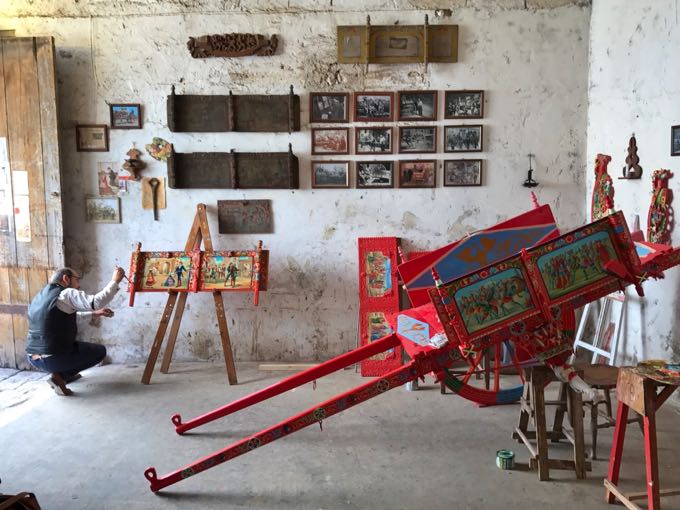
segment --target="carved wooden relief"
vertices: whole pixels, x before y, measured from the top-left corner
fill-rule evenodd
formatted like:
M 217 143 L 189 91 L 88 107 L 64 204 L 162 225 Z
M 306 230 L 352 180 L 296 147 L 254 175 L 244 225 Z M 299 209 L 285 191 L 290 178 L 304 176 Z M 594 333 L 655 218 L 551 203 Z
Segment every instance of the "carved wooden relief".
M 228 33 L 230 34 L 222 34 L 206 35 L 198 37 L 190 37 L 187 46 L 193 58 L 224 57 L 261 56 L 269 56 L 274 55 L 278 45 L 278 39 L 276 35 L 272 35 L 270 39 L 260 34 Z

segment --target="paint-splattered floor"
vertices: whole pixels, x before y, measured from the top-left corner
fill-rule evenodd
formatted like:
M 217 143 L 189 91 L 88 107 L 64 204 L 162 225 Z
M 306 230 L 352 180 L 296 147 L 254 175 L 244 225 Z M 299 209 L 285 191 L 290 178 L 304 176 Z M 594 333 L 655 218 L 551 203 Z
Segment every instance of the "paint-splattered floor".
M 301 388 L 205 426 L 180 438 L 175 432 L 169 417 L 178 411 L 187 420 L 292 374 L 259 372 L 257 364 L 238 364 L 239 385 L 229 387 L 223 364 L 176 363 L 168 376 L 155 372 L 150 386 L 139 384 L 143 366 L 110 365 L 89 370 L 72 386 L 74 397 L 58 397 L 49 389 L 43 374 L 0 370 L 0 492 L 34 491 L 44 509 L 166 509 L 171 508 L 334 509 L 508 509 L 547 508 L 553 510 L 614 508 L 604 504 L 602 481 L 607 469 L 607 460 L 595 461 L 587 480 L 577 480 L 570 471 L 552 471 L 553 481 L 539 483 L 536 473 L 525 470 L 529 452 L 510 438 L 519 414 L 518 405 L 480 408 L 452 394 L 442 395 L 430 379 L 415 392 L 397 388 L 323 422 L 323 431 L 316 425 L 195 476 L 153 495 L 142 472 L 153 465 L 161 476 L 365 381 L 352 370 L 342 371 Z M 680 443 L 677 438 L 680 410 L 669 402 L 659 414 L 660 473 L 664 487 L 680 486 Z M 626 439 L 622 480 L 628 490 L 644 489 L 644 456 L 640 430 L 632 425 Z M 496 450 L 511 449 L 517 453 L 518 470 L 502 471 L 495 466 Z M 613 430 L 600 430 L 600 456 L 607 459 Z M 554 454 L 567 459 L 571 450 L 565 445 L 552 445 Z M 666 499 L 664 508 L 680 508 L 679 496 Z

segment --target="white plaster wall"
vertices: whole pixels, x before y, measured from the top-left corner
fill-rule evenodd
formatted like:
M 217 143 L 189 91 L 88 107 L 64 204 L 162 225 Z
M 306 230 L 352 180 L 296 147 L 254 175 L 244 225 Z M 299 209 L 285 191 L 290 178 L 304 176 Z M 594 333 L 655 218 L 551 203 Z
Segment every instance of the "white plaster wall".
M 231 338 L 237 360 L 323 360 L 355 347 L 357 339 L 357 236 L 400 236 L 406 249 L 432 249 L 531 208 L 529 190 L 520 186 L 526 177 L 529 151 L 536 154 L 534 177 L 542 184 L 535 190 L 541 202 L 552 204 L 559 223 L 566 228 L 584 223 L 586 100 L 589 2 L 529 2 L 526 10 L 524 1 L 468 2 L 470 6 L 455 9 L 455 17 L 441 21 L 432 17 L 432 2 L 422 2 L 423 10 L 409 6 L 414 2 L 370 2 L 372 24 L 420 24 L 427 12 L 431 23 L 459 23 L 460 63 L 441 65 L 359 66 L 335 64 L 335 26 L 364 23 L 367 12 L 351 3 L 301 2 L 308 7 L 252 2 L 254 8 L 201 6 L 194 2 L 83 2 L 79 4 L 12 0 L 7 4 L 13 17 L 0 18 L 0 28 L 14 28 L 18 36 L 48 34 L 56 38 L 67 254 L 70 264 L 87 272 L 82 285 L 93 290 L 105 282 L 115 264 L 126 266 L 135 243 L 141 241 L 145 250 L 183 248 L 197 202 L 207 203 L 215 248 L 221 249 L 252 248 L 260 237 L 270 252 L 270 284 L 257 309 L 242 295 L 225 295 Z M 466 156 L 484 158 L 483 187 L 443 189 L 440 163 L 436 189 L 380 190 L 312 190 L 310 183 L 310 130 L 308 124 L 308 94 L 312 91 L 463 89 L 485 89 L 484 153 Z M 155 135 L 171 141 L 178 152 L 207 151 L 286 151 L 289 141 L 300 160 L 300 190 L 167 190 L 168 207 L 155 223 L 150 211 L 142 211 L 138 186 L 131 183 L 129 195 L 122 198 L 122 225 L 85 224 L 83 196 L 96 193 L 96 162 L 123 160 L 133 141 L 141 148 Z M 302 100 L 302 131 L 293 135 L 236 133 L 204 134 L 170 133 L 166 126 L 165 99 L 173 83 L 181 93 L 215 94 L 234 93 L 286 94 L 291 83 Z M 80 327 L 84 337 L 105 343 L 114 361 L 141 361 L 147 357 L 166 298 L 161 294 L 138 294 L 135 307 L 128 309 L 126 293 L 115 299 L 116 318 Z M 229 32 L 279 33 L 281 44 L 275 57 L 192 60 L 185 46 L 189 36 Z M 222 356 L 211 295 L 190 295 L 176 349 L 178 358 L 216 359 Z M 273 200 L 275 234 L 268 235 L 219 236 L 216 219 L 217 199 L 267 199 Z M 144 130 L 111 130 L 110 153 L 76 153 L 74 127 L 77 123 L 109 123 L 107 102 L 140 102 L 144 109 Z M 145 154 L 146 176 L 166 176 L 166 167 Z M 437 122 L 440 152 L 444 121 Z M 451 155 L 440 153 L 435 156 L 440 162 Z M 411 159 L 397 155 L 381 159 Z
M 594 176 L 594 160 L 597 152 L 613 156 L 609 168 L 614 179 L 616 208 L 624 211 L 629 222 L 635 214 L 639 215 L 642 229 L 646 232 L 648 209 L 652 191 L 651 176 L 653 170 L 661 168 L 671 169 L 676 174 L 669 186 L 677 196 L 680 186 L 678 182 L 680 157 L 670 157 L 670 126 L 680 124 L 680 69 L 677 65 L 677 49 L 680 45 L 679 4 L 678 0 L 594 0 L 592 9 L 588 120 L 588 211 Z M 639 298 L 633 289 L 628 289 L 627 319 L 622 348 L 622 362 L 635 362 L 639 360 L 657 358 L 680 360 L 680 340 L 675 333 L 680 325 L 680 317 L 677 312 L 680 271 L 676 268 L 668 271 L 665 280 L 645 284 L 645 298 Z M 618 180 L 627 155 L 628 140 L 632 133 L 636 136 L 640 163 L 644 172 L 641 180 Z M 680 243 L 680 234 L 676 228 L 672 238 L 673 245 Z

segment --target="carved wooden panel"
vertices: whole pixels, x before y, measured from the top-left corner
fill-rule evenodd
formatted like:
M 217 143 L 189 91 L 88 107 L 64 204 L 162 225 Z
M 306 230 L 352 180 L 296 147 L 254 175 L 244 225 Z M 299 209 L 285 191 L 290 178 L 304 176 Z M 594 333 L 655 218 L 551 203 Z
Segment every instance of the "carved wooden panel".
M 225 234 L 273 233 L 271 200 L 218 200 L 218 219 L 219 233 Z
M 291 132 L 300 130 L 300 96 L 294 95 L 292 85 L 289 94 L 281 95 L 233 95 L 230 91 L 229 95 L 177 95 L 173 85 L 171 94 L 167 98 L 167 120 L 170 131 L 175 132 L 226 132 L 230 131 L 251 132 Z
M 235 152 L 223 153 L 173 153 L 168 159 L 168 185 L 172 188 L 203 188 L 213 189 L 218 188 L 235 189 L 239 188 L 282 189 L 299 189 L 299 164 L 289 145 L 289 152 L 263 153 L 239 153 Z
M 222 57 L 263 56 L 270 56 L 274 54 L 278 45 L 278 39 L 276 35 L 272 35 L 270 39 L 260 34 L 239 33 L 207 35 L 197 37 L 190 37 L 187 46 L 193 58 Z

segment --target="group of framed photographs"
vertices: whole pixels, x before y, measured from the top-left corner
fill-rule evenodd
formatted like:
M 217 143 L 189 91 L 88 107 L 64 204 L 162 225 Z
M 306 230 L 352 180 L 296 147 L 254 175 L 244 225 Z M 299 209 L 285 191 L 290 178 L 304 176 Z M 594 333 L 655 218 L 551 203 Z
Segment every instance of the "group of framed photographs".
M 355 188 L 436 188 L 437 160 L 405 160 L 396 162 L 392 161 L 355 161 Z M 312 161 L 311 165 L 312 181 L 312 188 L 350 188 L 350 161 Z M 482 159 L 459 159 L 457 160 L 444 160 L 443 165 L 444 179 L 443 186 L 482 186 Z
M 108 152 L 109 148 L 109 126 L 105 125 L 76 125 L 76 143 L 78 152 Z M 110 116 L 110 129 L 142 129 L 141 104 L 109 104 Z
M 364 154 L 377 155 L 397 153 L 437 153 L 437 126 L 401 126 L 397 128 L 399 137 L 395 140 L 393 127 L 355 127 L 354 146 L 355 154 Z M 350 154 L 352 128 L 336 127 L 332 128 L 312 128 L 312 155 L 343 155 Z M 444 126 L 444 152 L 481 152 L 483 148 L 483 125 L 458 125 Z
M 396 107 L 395 105 L 395 92 L 354 92 L 353 103 L 350 103 L 350 93 L 319 92 L 310 94 L 310 123 L 349 123 L 351 110 L 353 122 L 390 122 L 394 120 L 403 121 L 438 121 L 438 91 L 398 91 L 396 95 Z M 480 90 L 453 90 L 444 92 L 444 119 L 483 119 L 484 92 Z

